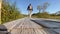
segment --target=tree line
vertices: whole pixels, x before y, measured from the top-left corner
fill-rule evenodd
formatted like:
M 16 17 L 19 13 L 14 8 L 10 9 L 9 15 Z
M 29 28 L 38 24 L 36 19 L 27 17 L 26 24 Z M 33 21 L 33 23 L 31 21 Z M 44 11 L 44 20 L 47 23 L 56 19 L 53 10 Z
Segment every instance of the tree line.
M 15 5 L 16 2 L 15 2 L 11 4 L 10 5 L 9 1 L 7 1 L 3 0 L 2 3 L 3 1 L 2 6 L 1 11 L 2 9 L 1 14 L 1 22 L 3 23 L 11 21 L 17 19 L 24 17 L 23 16 Z
M 50 14 L 47 12 L 46 11 L 46 10 L 50 4 L 47 2 L 45 2 L 42 6 L 40 5 L 37 6 L 37 10 L 40 11 L 38 13 L 34 13 L 32 16 L 39 18 L 56 18 L 60 19 L 60 11 L 55 12 L 57 13 Z

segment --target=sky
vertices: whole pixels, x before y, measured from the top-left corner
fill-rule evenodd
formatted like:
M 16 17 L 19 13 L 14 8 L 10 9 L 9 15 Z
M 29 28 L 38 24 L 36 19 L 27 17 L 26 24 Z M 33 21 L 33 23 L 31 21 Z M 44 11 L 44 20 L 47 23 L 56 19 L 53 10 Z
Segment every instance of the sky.
M 60 0 L 16 0 L 16 8 L 17 7 L 19 11 L 21 11 L 22 14 L 28 14 L 27 8 L 30 3 L 32 4 L 33 8 L 32 14 L 33 13 L 37 13 L 38 12 L 37 7 L 37 5 L 41 5 L 41 6 L 46 2 L 50 3 L 49 4 L 49 5 L 46 10 L 48 13 L 54 13 L 58 11 L 60 11 Z M 11 4 L 12 3 L 15 1 L 15 0 L 9 0 Z

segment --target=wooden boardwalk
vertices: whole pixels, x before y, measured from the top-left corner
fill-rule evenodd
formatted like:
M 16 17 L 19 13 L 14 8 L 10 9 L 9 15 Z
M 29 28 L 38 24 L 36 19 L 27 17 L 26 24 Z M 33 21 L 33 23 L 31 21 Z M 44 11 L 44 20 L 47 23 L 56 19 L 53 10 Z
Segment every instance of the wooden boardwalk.
M 40 19 L 36 18 L 38 19 L 31 19 L 38 24 L 43 26 L 44 27 L 48 30 L 54 31 L 56 34 L 60 34 L 60 19 L 59 21 L 51 20 L 47 19 L 49 20 Z
M 32 21 L 31 19 L 27 18 L 21 18 L 23 19 L 19 19 L 8 23 L 2 24 L 6 26 L 10 33 L 11 34 L 58 34 L 56 32 L 58 32 L 57 30 L 55 33 L 54 28 L 53 30 L 51 29 L 45 28 L 41 25 L 37 24 L 37 23 Z M 46 23 L 45 25 L 47 26 Z M 55 26 L 58 27 L 60 26 Z M 48 27 L 50 27 L 49 25 Z M 35 21 L 35 20 L 34 19 L 34 21 Z M 55 28 L 55 30 L 56 30 L 56 29 Z

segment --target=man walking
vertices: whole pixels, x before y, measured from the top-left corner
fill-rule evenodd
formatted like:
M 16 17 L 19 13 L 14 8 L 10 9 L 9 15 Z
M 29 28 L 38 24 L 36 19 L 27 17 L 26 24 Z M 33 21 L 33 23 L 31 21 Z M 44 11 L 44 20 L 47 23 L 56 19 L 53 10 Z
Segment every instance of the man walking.
M 31 19 L 33 8 L 31 4 L 29 4 L 27 10 L 28 10 L 28 14 Z

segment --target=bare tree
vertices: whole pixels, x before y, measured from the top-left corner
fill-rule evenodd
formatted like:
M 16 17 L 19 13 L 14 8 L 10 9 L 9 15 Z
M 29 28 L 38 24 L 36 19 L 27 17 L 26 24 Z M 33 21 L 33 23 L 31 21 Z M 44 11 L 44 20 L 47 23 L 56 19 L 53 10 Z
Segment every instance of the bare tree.
M 37 8 L 38 11 L 39 9 L 39 14 L 42 8 L 42 6 L 38 5 Z
M 42 9 L 44 13 L 45 11 L 49 5 L 48 1 L 47 3 L 46 1 L 43 5 L 43 8 Z

